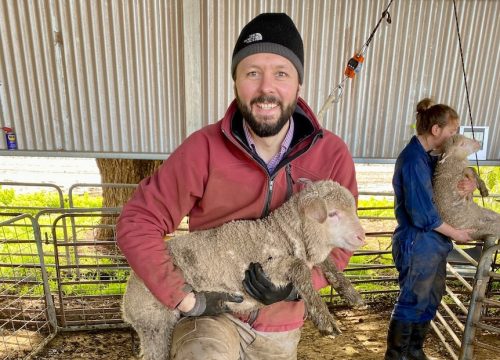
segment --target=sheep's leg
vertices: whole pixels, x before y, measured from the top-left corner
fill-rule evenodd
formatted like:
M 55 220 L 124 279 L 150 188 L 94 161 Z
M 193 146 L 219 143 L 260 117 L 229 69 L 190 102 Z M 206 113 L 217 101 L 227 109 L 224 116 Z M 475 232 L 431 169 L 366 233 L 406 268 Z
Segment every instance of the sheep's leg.
M 486 197 L 490 194 L 487 187 L 485 183 L 479 176 L 475 168 L 471 167 L 467 167 L 464 171 L 463 173 L 464 177 L 465 177 L 471 180 L 475 180 L 479 189 L 481 196 Z M 471 198 L 472 200 L 472 195 Z
M 487 235 L 500 236 L 500 214 L 496 212 L 489 209 L 484 208 L 480 208 L 480 213 L 481 219 L 477 227 L 477 232 L 473 234 L 473 237 L 479 237 L 481 238 Z M 470 227 L 474 228 L 475 226 L 474 224 Z
M 141 346 L 141 355 L 144 360 L 169 360 L 170 345 L 173 329 L 179 318 L 179 311 L 174 311 L 169 309 L 159 302 L 139 279 L 132 272 L 128 282 L 126 291 L 123 298 L 123 317 L 125 321 L 132 325 L 139 337 Z
M 139 336 L 141 345 L 141 355 L 143 360 L 166 360 L 170 359 L 170 346 L 173 330 L 175 323 L 164 323 L 161 327 L 144 324 L 136 330 Z
M 333 263 L 328 256 L 319 266 L 323 272 L 326 278 L 332 287 L 344 298 L 345 298 L 350 306 L 359 307 L 364 307 L 365 305 L 363 300 L 361 296 L 353 286 L 351 282 L 340 272 L 337 269 L 334 263 Z
M 477 177 L 477 180 L 478 188 L 480 192 L 481 196 L 485 197 L 489 196 L 489 191 L 485 183 L 481 178 Z
M 323 335 L 337 335 L 341 333 L 333 316 L 329 311 L 328 308 L 319 295 L 313 288 L 311 280 L 311 272 L 306 263 L 296 258 L 292 263 L 290 269 L 290 279 L 298 293 L 304 301 L 311 319 L 318 329 Z

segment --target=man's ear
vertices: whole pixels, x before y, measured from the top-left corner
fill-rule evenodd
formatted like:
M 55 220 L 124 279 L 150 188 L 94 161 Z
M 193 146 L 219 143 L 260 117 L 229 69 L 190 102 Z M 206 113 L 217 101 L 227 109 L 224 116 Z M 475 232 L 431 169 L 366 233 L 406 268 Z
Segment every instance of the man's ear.
M 304 213 L 307 217 L 320 223 L 326 222 L 325 221 L 327 217 L 327 210 L 326 203 L 323 199 L 319 198 L 316 198 L 307 204 L 304 209 Z

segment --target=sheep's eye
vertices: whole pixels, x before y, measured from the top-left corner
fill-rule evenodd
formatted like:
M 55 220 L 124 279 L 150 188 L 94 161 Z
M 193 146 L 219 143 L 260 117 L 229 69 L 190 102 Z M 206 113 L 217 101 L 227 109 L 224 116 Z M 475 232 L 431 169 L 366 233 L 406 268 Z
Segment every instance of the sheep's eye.
M 333 217 L 337 216 L 338 212 L 337 214 L 337 211 L 333 211 L 328 214 L 329 217 Z

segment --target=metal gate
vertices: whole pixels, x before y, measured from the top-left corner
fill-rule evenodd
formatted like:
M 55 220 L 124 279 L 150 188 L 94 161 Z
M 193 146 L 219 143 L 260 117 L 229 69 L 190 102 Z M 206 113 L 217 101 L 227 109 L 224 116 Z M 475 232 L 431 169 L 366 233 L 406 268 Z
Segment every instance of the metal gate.
M 43 254 L 43 248 L 38 224 L 34 218 L 27 214 L 0 214 L 0 359 L 10 359 L 29 358 L 51 340 L 57 332 L 55 309 L 49 289 L 48 279 Z

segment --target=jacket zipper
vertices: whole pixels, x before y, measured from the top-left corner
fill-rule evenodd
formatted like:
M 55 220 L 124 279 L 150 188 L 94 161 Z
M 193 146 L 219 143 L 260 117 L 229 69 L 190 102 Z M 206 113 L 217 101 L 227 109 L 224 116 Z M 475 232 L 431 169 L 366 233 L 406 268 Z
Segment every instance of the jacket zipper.
M 285 201 L 289 200 L 293 192 L 293 187 L 294 181 L 292 177 L 291 170 L 291 165 L 292 164 L 288 163 L 285 168 L 286 173 L 287 189 L 286 195 L 286 199 Z
M 264 209 L 261 215 L 261 219 L 262 218 L 266 217 L 269 213 L 270 206 L 272 195 L 273 188 L 274 184 L 274 177 L 271 177 L 269 181 L 268 190 L 266 195 L 266 199 Z
M 287 161 L 283 163 L 280 167 L 276 168 L 274 174 L 270 179 L 268 190 L 266 197 L 266 200 L 263 212 L 262 211 L 261 218 L 266 217 L 270 211 L 270 205 L 272 196 L 272 192 L 274 183 L 274 179 L 278 172 L 278 170 L 284 166 L 286 166 L 287 176 L 287 200 L 288 198 L 288 189 L 289 185 L 288 178 L 289 174 L 291 180 L 291 174 L 289 166 L 292 161 L 299 156 L 305 153 L 314 145 L 318 138 L 322 136 L 322 131 L 318 131 L 314 136 L 314 137 L 311 141 L 310 145 L 301 151 L 298 152 L 291 157 L 286 159 Z

